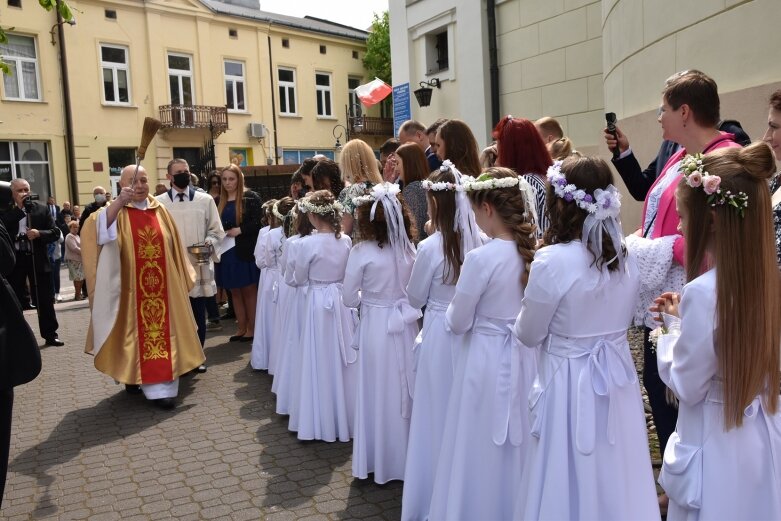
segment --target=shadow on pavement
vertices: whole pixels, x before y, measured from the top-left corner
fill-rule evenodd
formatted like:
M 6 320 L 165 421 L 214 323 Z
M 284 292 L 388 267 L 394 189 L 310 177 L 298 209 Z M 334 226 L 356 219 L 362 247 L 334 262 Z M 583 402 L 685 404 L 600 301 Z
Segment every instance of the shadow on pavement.
M 131 395 L 125 392 L 123 386 L 117 386 L 118 392 L 90 407 L 68 412 L 51 432 L 47 439 L 19 454 L 9 465 L 9 470 L 35 478 L 38 484 L 44 491 L 33 513 L 34 518 L 52 515 L 57 512 L 57 504 L 52 499 L 51 488 L 58 477 L 51 470 L 76 458 L 83 450 L 96 446 L 101 446 L 143 431 L 194 406 L 180 404 L 175 410 L 167 411 L 156 408 L 141 395 Z M 191 393 L 193 385 L 192 378 L 185 377 L 180 379 L 178 402 Z

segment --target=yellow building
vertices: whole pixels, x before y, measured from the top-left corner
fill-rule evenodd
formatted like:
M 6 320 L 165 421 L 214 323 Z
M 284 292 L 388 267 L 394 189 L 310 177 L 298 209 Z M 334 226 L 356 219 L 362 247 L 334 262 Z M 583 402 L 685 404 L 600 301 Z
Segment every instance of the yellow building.
M 145 116 L 161 119 L 163 127 L 150 146 L 143 162 L 154 182 L 165 179 L 165 168 L 170 158 L 185 157 L 195 172 L 236 161 L 243 166 L 294 163 L 317 152 L 334 157 L 336 137 L 362 137 L 375 148 L 393 133 L 391 121 L 379 118 L 378 107 L 364 113 L 351 89 L 370 80 L 362 64 L 366 46 L 367 32 L 318 19 L 289 17 L 235 4 L 229 0 L 70 0 L 77 22 L 75 26 L 57 25 L 56 15 L 43 12 L 35 1 L 27 0 L 1 11 L 0 25 L 13 28 L 8 46 L 0 46 L 0 55 L 23 73 L 4 77 L 0 102 L 0 180 L 23 175 L 38 193 L 89 203 L 94 185 L 110 186 L 115 194 L 120 167 L 133 162 Z M 68 175 L 67 121 L 60 64 L 60 30 L 64 40 L 72 120 L 74 174 Z

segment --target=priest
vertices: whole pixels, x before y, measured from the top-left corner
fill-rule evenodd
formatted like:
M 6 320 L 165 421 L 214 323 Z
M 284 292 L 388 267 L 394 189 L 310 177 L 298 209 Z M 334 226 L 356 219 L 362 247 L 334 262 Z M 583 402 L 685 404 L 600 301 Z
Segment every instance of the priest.
M 81 232 L 82 259 L 88 284 L 91 315 L 85 351 L 94 356 L 95 368 L 127 386 L 126 390 L 132 393 L 143 392 L 147 399 L 166 410 L 175 407 L 179 376 L 199 367 L 205 360 L 187 294 L 194 284 L 195 274 L 183 250 L 176 226 L 166 209 L 155 199 L 150 197 L 147 173 L 143 168 L 130 165 L 123 169 L 120 180 L 121 192 L 113 203 L 89 217 Z

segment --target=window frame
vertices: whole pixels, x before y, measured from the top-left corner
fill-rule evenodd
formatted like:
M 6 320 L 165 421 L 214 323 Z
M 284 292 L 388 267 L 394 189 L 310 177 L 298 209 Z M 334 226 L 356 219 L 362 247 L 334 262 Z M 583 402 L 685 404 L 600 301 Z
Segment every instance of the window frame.
M 103 77 L 104 69 L 110 69 L 112 73 L 113 88 L 116 101 L 110 101 L 105 99 L 105 85 L 102 86 L 101 91 L 102 100 L 105 105 L 124 106 L 130 106 L 132 103 L 132 93 L 130 68 L 129 47 L 124 45 L 100 42 L 99 45 L 99 65 L 101 72 L 101 80 L 103 83 Z M 102 53 L 103 47 L 123 50 L 125 54 L 125 60 L 124 67 L 114 62 L 104 62 Z M 127 87 L 127 101 L 119 101 L 119 96 L 118 73 L 119 69 L 125 71 Z
M 277 78 L 278 92 L 280 93 L 279 106 L 280 115 L 285 116 L 298 116 L 298 106 L 296 80 L 296 69 L 291 67 L 281 66 L 277 66 Z M 281 80 L 278 73 L 283 70 L 292 72 L 293 77 L 293 81 Z M 287 102 L 285 107 L 282 106 L 282 97 L 281 92 L 283 88 L 286 90 L 286 94 L 285 99 Z M 290 111 L 290 100 L 293 99 L 293 111 Z
M 315 71 L 316 108 L 317 116 L 319 118 L 334 118 L 333 111 L 333 73 L 322 71 Z M 328 85 L 319 85 L 317 82 L 318 76 L 323 76 L 328 78 Z M 320 112 L 320 105 L 323 109 L 323 113 Z M 327 108 L 331 109 L 326 112 Z
M 193 55 L 184 53 L 167 51 L 166 56 L 166 65 L 170 104 L 174 106 L 172 94 L 170 90 L 170 80 L 172 75 L 179 76 L 178 85 L 180 89 L 180 94 L 183 94 L 183 85 L 182 78 L 187 76 L 190 80 L 190 97 L 192 102 L 189 106 L 195 106 L 196 104 L 196 96 L 194 80 L 194 64 Z M 171 69 L 169 62 L 169 56 L 184 58 L 187 58 L 189 62 L 189 70 L 185 71 L 181 69 Z M 184 95 L 178 104 L 179 105 L 188 106 L 183 101 Z
M 0 53 L 0 57 L 9 65 L 12 61 L 16 72 L 13 76 L 3 74 L 3 99 L 10 101 L 37 102 L 42 102 L 41 78 L 39 62 L 39 51 L 37 43 L 37 37 L 33 35 L 28 35 L 16 33 L 6 33 L 10 40 L 11 36 L 31 39 L 35 53 L 35 58 L 28 58 L 13 56 L 7 56 Z M 24 96 L 25 93 L 21 63 L 33 63 L 35 72 L 37 96 L 36 98 L 28 97 Z M 15 79 L 20 96 L 16 97 L 9 96 L 5 84 L 6 78 Z
M 43 201 L 52 194 L 52 175 L 51 142 L 44 140 L 26 140 L 2 139 L 0 143 L 7 143 L 9 154 L 8 160 L 0 160 L 0 165 L 9 168 L 12 180 L 19 178 L 30 181 L 32 191 L 39 194 Z M 43 147 L 44 159 L 40 160 L 26 160 L 21 157 L 17 158 L 16 155 L 24 155 L 16 153 L 19 146 L 32 143 L 41 144 Z M 37 182 L 26 177 L 17 174 L 26 166 L 41 166 L 45 169 L 46 183 L 45 190 L 41 191 Z
M 363 114 L 363 108 L 361 104 L 360 100 L 355 93 L 355 87 L 350 87 L 350 82 L 353 81 L 357 82 L 357 86 L 360 86 L 363 79 L 355 76 L 348 76 L 348 113 L 350 117 L 361 117 Z M 357 111 L 353 110 L 357 107 Z
M 225 100 L 228 112 L 243 113 L 247 113 L 248 111 L 246 91 L 246 63 L 240 60 L 225 58 L 227 59 L 223 59 L 223 68 L 226 96 L 226 100 Z M 241 67 L 241 76 L 231 75 L 226 72 L 225 68 L 228 63 L 240 65 Z M 232 82 L 232 91 L 234 104 L 232 108 L 228 103 L 227 92 L 229 82 Z M 237 83 L 241 83 L 242 98 L 244 106 L 243 108 L 238 108 L 238 92 Z

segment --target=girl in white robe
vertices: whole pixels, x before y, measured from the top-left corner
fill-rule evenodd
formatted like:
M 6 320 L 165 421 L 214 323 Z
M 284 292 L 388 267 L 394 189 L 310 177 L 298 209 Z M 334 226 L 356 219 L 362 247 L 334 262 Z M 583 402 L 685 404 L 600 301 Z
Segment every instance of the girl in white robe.
M 257 266 L 261 271 L 258 287 L 256 311 L 255 326 L 251 351 L 250 362 L 252 369 L 257 370 L 268 370 L 268 352 L 266 351 L 267 345 L 258 341 L 258 332 L 266 307 L 263 303 L 265 294 L 264 290 L 266 275 L 266 236 L 270 229 L 270 224 L 263 227 L 259 232 L 254 251 L 255 262 Z M 278 201 L 273 199 L 265 202 L 262 207 L 264 212 L 266 222 L 271 222 L 271 206 Z
M 446 312 L 447 325 L 454 334 L 465 334 L 449 400 L 429 514 L 430 520 L 507 520 L 512 518 L 514 501 L 518 492 L 528 435 L 528 417 L 522 400 L 528 393 L 536 370 L 533 352 L 520 345 L 512 335 L 512 325 L 520 310 L 524 286 L 536 243 L 530 210 L 531 189 L 519 190 L 519 177 L 511 170 L 504 168 L 488 168 L 476 181 L 465 183 L 478 225 L 492 240 L 468 253 L 463 264 L 454 296 Z
M 291 212 L 291 221 L 286 233 L 295 233 L 287 238 L 282 247 L 282 254 L 280 260 L 280 286 L 281 301 L 278 313 L 280 325 L 274 341 L 280 344 L 279 349 L 280 353 L 271 389 L 276 396 L 276 413 L 288 416 L 290 407 L 290 384 L 292 367 L 291 358 L 294 350 L 298 349 L 300 332 L 300 314 L 298 309 L 299 305 L 297 301 L 299 290 L 293 283 L 293 272 L 292 261 L 295 257 L 294 246 L 302 236 L 298 231 L 302 222 L 306 224 L 305 236 L 311 232 L 311 225 L 307 216 L 298 212 L 298 202 Z
M 383 183 L 374 186 L 370 195 L 354 198 L 357 227 L 362 239 L 350 253 L 345 275 L 343 300 L 347 307 L 360 307 L 360 319 L 357 335 L 359 377 L 356 398 L 356 411 L 352 458 L 352 475 L 363 480 L 374 472 L 374 481 L 379 484 L 403 479 L 413 392 L 413 362 L 412 349 L 418 330 L 417 321 L 421 313 L 409 306 L 405 292 L 414 259 L 409 213 L 398 198 L 399 185 Z
M 306 213 L 315 231 L 310 235 L 301 239 L 296 247 L 293 280 L 296 286 L 309 286 L 301 322 L 301 336 L 300 383 L 298 401 L 298 438 L 303 440 L 350 441 L 354 416 L 356 375 L 356 352 L 351 349 L 354 325 L 353 312 L 342 304 L 342 283 L 352 243 L 348 236 L 341 234 L 341 209 L 330 190 L 321 190 L 310 194 L 301 202 L 301 210 Z
M 415 346 L 415 388 L 406 463 L 401 517 L 403 521 L 426 520 L 428 513 L 447 408 L 461 337 L 451 332 L 447 326 L 445 313 L 453 296 L 465 253 L 482 244 L 469 201 L 465 193 L 456 189 L 461 183 L 461 175 L 449 160 L 421 184 L 427 193 L 428 211 L 435 232 L 418 244 L 416 258 L 407 288 L 408 301 L 414 309 L 426 308 L 422 329 Z
M 538 373 L 528 399 L 531 430 L 521 484 L 517 491 L 516 519 L 658 520 L 660 516 L 648 446 L 643 402 L 627 338 L 627 328 L 631 323 L 640 282 L 634 258 L 624 253 L 619 215 L 621 203 L 608 166 L 600 159 L 583 157 L 556 163 L 548 172 L 549 227 L 544 236 L 544 246 L 535 254 L 521 310 L 513 330 L 524 345 L 538 347 Z
M 779 345 L 781 341 L 781 290 L 776 262 L 768 180 L 776 169 L 771 149 L 761 142 L 743 148 L 720 149 L 701 157 L 688 157 L 683 160 L 683 178 L 676 191 L 676 201 L 686 245 L 687 282 L 680 295 L 665 292 L 657 301 L 656 311 L 662 312 L 667 331 L 658 339 L 657 356 L 660 377 L 680 401 L 677 426 L 666 448 L 659 482 L 670 498 L 668 521 L 718 519 L 764 520 L 781 519 L 781 413 L 779 409 Z M 702 265 L 712 269 L 699 276 Z

